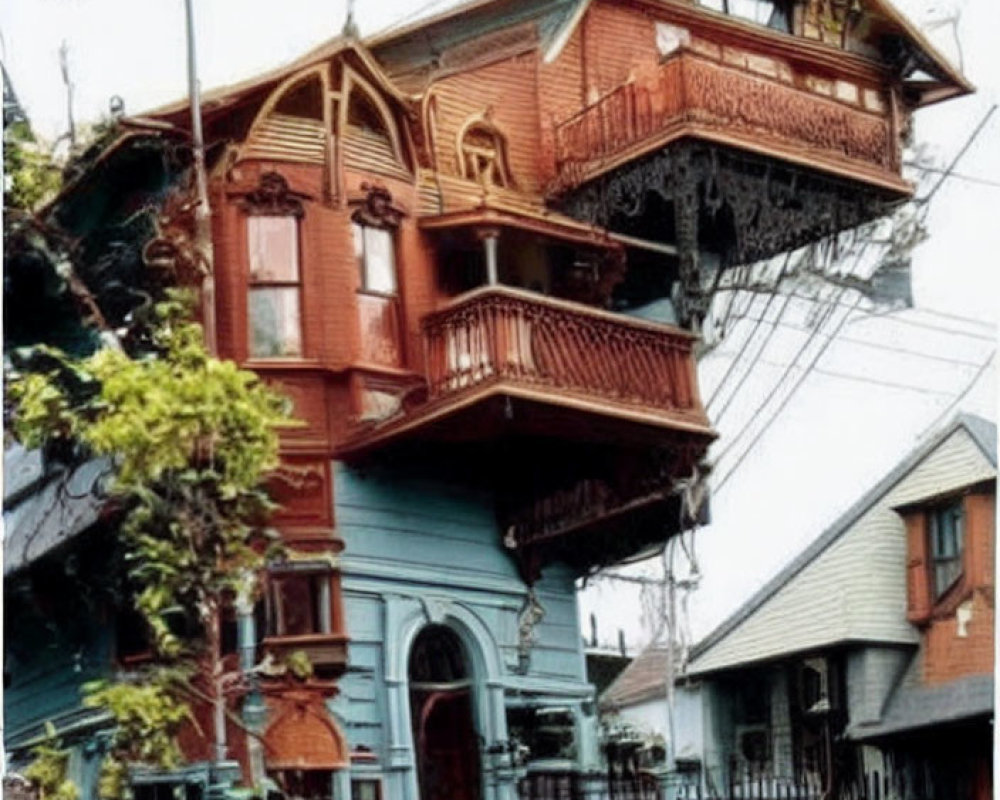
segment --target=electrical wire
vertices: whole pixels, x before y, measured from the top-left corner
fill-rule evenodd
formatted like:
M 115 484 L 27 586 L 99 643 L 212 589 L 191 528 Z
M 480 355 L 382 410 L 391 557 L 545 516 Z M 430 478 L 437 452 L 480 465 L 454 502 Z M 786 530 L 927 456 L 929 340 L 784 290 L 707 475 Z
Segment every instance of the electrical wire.
M 771 305 L 777 295 L 777 291 L 791 257 L 791 253 L 787 253 L 781 270 L 775 282 L 775 291 L 771 292 L 766 305 L 761 315 L 753 329 L 744 340 L 740 352 L 736 355 L 705 405 L 706 411 L 708 411 L 719 394 L 722 388 L 736 367 L 737 362 L 741 359 L 760 326 L 766 318 Z M 744 314 L 737 317 L 737 319 L 745 318 L 756 298 L 751 294 L 751 300 L 746 306 Z M 723 325 L 723 332 L 728 324 L 728 313 L 737 300 L 735 294 L 727 313 L 726 319 Z
M 922 433 L 918 436 L 918 440 L 922 439 L 927 436 L 930 432 L 936 429 L 941 422 L 947 419 L 965 398 L 969 395 L 995 358 L 996 352 L 995 347 L 982 363 L 974 376 L 964 389 L 934 420 L 931 424 L 926 427 Z
M 800 375 L 761 429 L 754 435 L 749 444 L 740 455 L 734 465 L 713 488 L 713 492 L 718 492 L 745 459 L 764 433 L 777 418 L 818 361 L 826 351 L 851 313 L 847 311 L 810 362 Z M 775 396 L 778 390 L 797 363 L 799 359 L 821 329 L 835 312 L 835 306 L 830 306 L 813 334 L 801 346 L 773 389 L 754 410 L 743 427 L 736 436 L 730 439 L 730 443 L 716 459 L 717 464 L 727 455 Z

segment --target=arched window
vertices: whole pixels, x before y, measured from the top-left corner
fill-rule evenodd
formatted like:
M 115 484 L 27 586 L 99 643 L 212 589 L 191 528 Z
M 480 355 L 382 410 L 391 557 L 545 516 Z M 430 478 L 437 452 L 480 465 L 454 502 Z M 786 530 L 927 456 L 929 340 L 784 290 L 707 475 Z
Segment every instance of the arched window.
M 415 640 L 411 650 L 408 669 L 411 686 L 425 683 L 432 684 L 451 684 L 469 679 L 469 670 L 464 648 L 458 636 L 448 627 L 441 625 L 431 625 L 422 630 Z
M 462 176 L 484 184 L 511 188 L 512 183 L 507 154 L 507 142 L 503 134 L 493 125 L 485 120 L 479 120 L 467 125 L 461 134 L 459 148 L 459 159 Z

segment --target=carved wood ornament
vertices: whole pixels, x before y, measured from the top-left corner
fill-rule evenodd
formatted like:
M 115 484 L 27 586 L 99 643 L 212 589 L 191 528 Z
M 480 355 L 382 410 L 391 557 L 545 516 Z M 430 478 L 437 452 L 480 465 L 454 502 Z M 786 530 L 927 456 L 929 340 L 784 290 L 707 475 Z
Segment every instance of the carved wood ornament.
M 657 195 L 672 207 L 678 252 L 681 293 L 676 300 L 682 320 L 705 316 L 711 297 L 705 286 L 714 277 L 702 275 L 699 259 L 699 224 L 712 222 L 721 233 L 713 244 L 721 250 L 721 269 L 758 260 L 791 250 L 885 214 L 890 199 L 880 192 L 850 182 L 789 165 L 747 155 L 720 146 L 687 142 L 672 144 L 651 155 L 632 162 L 568 193 L 562 201 L 563 211 L 578 219 L 614 230 L 617 219 L 643 217 L 650 195 Z
M 257 188 L 245 195 L 240 205 L 243 211 L 249 215 L 266 216 L 290 216 L 301 217 L 304 213 L 301 197 L 291 190 L 286 179 L 280 173 L 270 171 L 260 174 Z
M 380 184 L 366 182 L 361 184 L 362 191 L 366 193 L 358 208 L 352 213 L 352 218 L 355 222 L 373 227 L 386 228 L 398 228 L 404 215 L 403 210 L 394 204 L 392 195 L 386 187 Z

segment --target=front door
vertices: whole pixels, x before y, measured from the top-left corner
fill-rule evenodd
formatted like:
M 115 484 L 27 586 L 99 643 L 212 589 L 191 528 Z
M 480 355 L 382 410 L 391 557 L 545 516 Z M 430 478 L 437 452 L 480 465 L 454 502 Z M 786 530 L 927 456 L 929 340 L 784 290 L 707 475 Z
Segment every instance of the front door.
M 421 800 L 481 800 L 480 737 L 476 728 L 470 672 L 462 643 L 450 628 L 434 625 L 421 632 L 414 643 L 409 662 L 411 717 Z

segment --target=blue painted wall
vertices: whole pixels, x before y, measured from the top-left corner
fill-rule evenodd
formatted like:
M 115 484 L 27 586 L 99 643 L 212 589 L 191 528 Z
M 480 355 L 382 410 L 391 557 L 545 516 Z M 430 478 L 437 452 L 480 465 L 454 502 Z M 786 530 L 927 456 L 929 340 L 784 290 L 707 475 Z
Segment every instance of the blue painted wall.
M 526 671 L 518 660 L 519 616 L 529 592 L 501 541 L 492 493 L 454 478 L 379 468 L 361 471 L 335 464 L 335 517 L 338 533 L 343 539 L 342 576 L 349 648 L 349 670 L 341 682 L 341 694 L 333 705 L 353 748 L 362 745 L 377 754 L 381 771 L 394 765 L 405 773 L 413 754 L 404 747 L 409 719 L 391 706 L 404 696 L 406 636 L 416 627 L 453 618 L 458 625 L 472 630 L 472 648 L 479 647 L 492 667 L 479 665 L 480 671 L 494 670 L 488 677 L 492 710 L 483 714 L 478 724 L 487 745 L 492 737 L 504 735 L 503 709 L 506 704 L 567 705 L 580 709 L 593 692 L 586 680 L 573 574 L 560 564 L 549 567 L 534 589 L 545 614 L 532 633 L 535 640 Z M 390 797 L 408 797 L 405 775 L 386 776 Z M 592 731 L 582 730 L 578 763 L 588 762 Z M 505 790 L 487 787 L 487 796 L 506 797 Z M 580 712 L 581 729 L 592 725 Z

